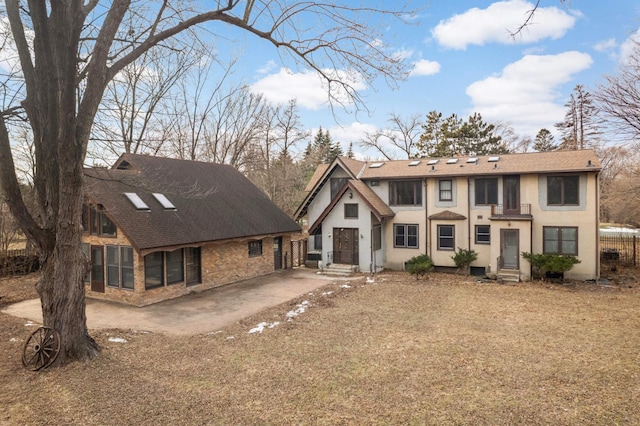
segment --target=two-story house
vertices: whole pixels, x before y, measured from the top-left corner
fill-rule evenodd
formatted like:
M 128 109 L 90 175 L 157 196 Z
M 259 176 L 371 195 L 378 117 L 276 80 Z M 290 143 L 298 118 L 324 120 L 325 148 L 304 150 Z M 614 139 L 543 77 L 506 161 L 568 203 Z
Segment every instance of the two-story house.
M 470 266 L 478 271 L 515 275 L 519 280 L 531 279 L 531 265 L 521 256 L 522 252 L 568 254 L 577 256 L 582 262 L 564 275 L 569 279 L 596 279 L 599 275 L 599 192 L 598 175 L 601 169 L 600 163 L 593 150 L 580 150 L 486 156 L 364 162 L 342 157 L 337 158 L 329 165 L 320 165 L 307 187 L 308 194 L 296 212 L 295 219 L 307 218 L 309 227 L 309 252 L 317 252 L 324 265 L 335 263 L 354 265 L 365 272 L 387 269 L 402 270 L 406 261 L 419 254 L 427 253 L 438 267 L 454 267 L 453 256 L 457 248 L 474 250 L 479 258 Z

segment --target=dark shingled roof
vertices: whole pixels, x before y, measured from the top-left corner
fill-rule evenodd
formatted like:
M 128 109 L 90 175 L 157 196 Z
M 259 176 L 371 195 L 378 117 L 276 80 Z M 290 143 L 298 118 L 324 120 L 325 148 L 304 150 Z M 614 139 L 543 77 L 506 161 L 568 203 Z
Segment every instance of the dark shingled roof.
M 112 169 L 85 169 L 86 194 L 89 200 L 102 205 L 106 213 L 118 226 L 137 249 L 144 250 L 274 234 L 300 232 L 300 227 L 242 174 L 231 166 L 218 164 L 130 154 L 123 154 Z M 123 193 L 134 192 L 147 204 L 149 210 L 137 210 Z M 163 193 L 176 209 L 166 209 L 154 198 L 153 193 Z

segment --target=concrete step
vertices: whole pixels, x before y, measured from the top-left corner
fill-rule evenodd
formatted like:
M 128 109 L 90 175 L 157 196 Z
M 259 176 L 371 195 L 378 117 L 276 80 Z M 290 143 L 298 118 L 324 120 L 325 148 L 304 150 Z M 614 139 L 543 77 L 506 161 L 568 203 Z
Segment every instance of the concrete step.
M 354 265 L 337 264 L 333 263 L 325 266 L 321 272 L 326 275 L 339 276 L 349 276 L 358 271 L 358 267 Z
M 497 277 L 498 281 L 507 282 L 519 282 L 521 281 L 520 276 L 520 271 L 518 270 L 499 270 L 497 274 Z

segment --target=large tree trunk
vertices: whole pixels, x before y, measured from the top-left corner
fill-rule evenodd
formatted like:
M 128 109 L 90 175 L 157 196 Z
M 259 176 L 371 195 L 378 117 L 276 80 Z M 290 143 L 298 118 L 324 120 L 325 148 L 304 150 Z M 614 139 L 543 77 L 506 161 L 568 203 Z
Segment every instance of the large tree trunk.
M 61 351 L 55 363 L 63 364 L 71 360 L 82 360 L 91 359 L 99 353 L 99 347 L 89 334 L 86 323 L 84 276 L 90 266 L 81 246 L 82 228 L 81 217 L 83 198 L 83 179 L 82 158 L 82 149 L 72 149 L 57 153 L 60 159 L 58 215 L 56 223 L 56 236 L 54 246 L 45 253 L 40 281 L 36 284 L 41 300 L 44 324 L 57 330 L 61 337 Z

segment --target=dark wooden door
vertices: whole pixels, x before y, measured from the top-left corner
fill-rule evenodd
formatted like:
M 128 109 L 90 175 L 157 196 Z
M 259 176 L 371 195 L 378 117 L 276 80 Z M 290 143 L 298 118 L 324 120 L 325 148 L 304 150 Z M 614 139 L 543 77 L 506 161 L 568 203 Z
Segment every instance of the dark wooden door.
M 520 215 L 520 177 L 516 175 L 514 176 L 505 176 L 503 179 L 504 188 L 503 189 L 503 214 L 508 215 Z
M 274 247 L 273 245 L 274 251 L 274 270 L 278 270 L 282 269 L 282 237 L 277 237 L 275 238 L 274 239 Z
M 97 292 L 105 292 L 104 275 L 104 246 L 91 246 L 91 290 Z
M 333 233 L 333 249 L 334 253 L 333 258 L 333 263 L 344 264 L 348 264 L 350 265 L 358 263 L 358 237 L 359 233 L 357 228 L 334 228 Z

